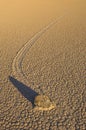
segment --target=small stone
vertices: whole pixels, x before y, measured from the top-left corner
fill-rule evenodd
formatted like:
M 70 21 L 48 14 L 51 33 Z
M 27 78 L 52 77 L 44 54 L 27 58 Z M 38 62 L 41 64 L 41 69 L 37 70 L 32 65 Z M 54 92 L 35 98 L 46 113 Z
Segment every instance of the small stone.
M 49 99 L 50 98 L 44 95 L 39 95 L 37 96 L 36 96 L 34 101 L 35 109 L 38 110 L 46 110 L 44 111 L 50 110 L 56 107 L 56 105 Z

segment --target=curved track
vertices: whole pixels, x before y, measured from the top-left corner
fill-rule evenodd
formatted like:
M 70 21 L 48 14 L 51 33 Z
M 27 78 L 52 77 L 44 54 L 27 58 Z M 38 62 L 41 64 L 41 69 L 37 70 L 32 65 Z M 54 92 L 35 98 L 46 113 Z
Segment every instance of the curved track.
M 59 23 L 59 20 L 65 16 L 65 14 L 59 17 L 58 18 L 58 19 L 52 22 L 48 25 L 42 29 L 42 30 L 37 33 L 23 46 L 19 51 L 15 57 L 13 61 L 12 67 L 13 73 L 14 75 L 18 75 L 20 79 L 21 78 L 24 82 L 28 83 L 26 77 L 25 77 L 23 72 L 22 69 L 22 62 L 27 52 L 32 46 L 33 44 L 34 46 L 34 44 L 42 35 L 43 34 L 51 27 L 57 23 L 58 21 Z

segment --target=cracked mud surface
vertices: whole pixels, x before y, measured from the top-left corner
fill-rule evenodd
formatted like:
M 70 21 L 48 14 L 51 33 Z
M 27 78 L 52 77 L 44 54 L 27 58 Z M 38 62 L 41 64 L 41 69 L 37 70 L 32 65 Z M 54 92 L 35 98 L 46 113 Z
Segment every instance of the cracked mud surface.
M 78 15 L 76 18 L 76 14 L 69 15 L 69 14 L 62 19 L 39 38 L 27 53 L 24 58 L 21 65 L 25 78 L 28 82 L 26 83 L 17 73 L 14 75 L 12 68 L 13 59 L 15 58 L 16 54 L 18 54 L 19 50 L 23 47 L 27 40 L 29 34 L 29 39 L 31 39 L 33 35 L 40 30 L 42 22 L 39 28 L 36 27 L 36 23 L 34 29 L 29 25 L 18 25 L 14 27 L 9 25 L 4 26 L 0 25 L 1 30 L 0 35 L 1 39 L 0 40 L 0 130 L 85 130 L 86 128 L 86 80 L 85 82 L 86 74 L 86 20 L 84 16 L 78 13 Z M 40 94 L 44 94 L 51 98 L 56 104 L 56 108 L 50 111 L 36 111 L 33 107 L 31 102 L 33 102 L 29 95 L 29 91 L 35 95 Z M 46 24 L 50 22 L 46 20 Z M 9 81 L 9 76 L 13 76 L 11 77 Z M 32 26 L 35 24 L 33 22 Z M 24 90 L 22 92 L 21 88 Z M 14 37 L 15 34 L 16 40 Z
M 77 26 L 76 22 L 69 24 L 72 18 L 72 16 L 69 21 L 69 18 L 65 18 L 65 20 L 61 20 L 61 22 L 55 26 L 42 36 L 35 44 L 30 50 L 24 60 L 22 69 L 27 79 L 27 80 L 31 82 L 28 84 L 31 84 L 33 89 L 38 93 L 48 95 L 52 100 L 56 102 L 57 106 L 57 108 L 49 113 L 49 118 L 52 114 L 54 123 L 56 124 L 51 123 L 48 129 L 54 129 L 58 130 L 60 129 L 64 130 L 68 129 L 85 130 L 86 112 L 85 108 L 86 106 L 85 101 L 86 99 L 85 94 L 86 96 L 85 76 L 86 72 L 85 71 L 85 64 L 86 58 L 85 54 L 86 52 L 85 39 L 84 41 L 85 36 L 85 32 L 83 32 L 83 34 L 80 33 L 82 29 L 78 28 L 79 24 Z M 61 29 L 63 29 L 63 22 L 64 24 L 64 30 L 62 33 Z M 80 28 L 84 28 L 83 26 Z M 57 126 L 57 122 L 59 122 L 58 124 Z M 68 21 L 68 23 L 65 22 Z M 76 32 L 73 31 L 76 30 Z M 53 127 L 55 125 L 55 128 Z M 65 37 L 63 36 L 66 35 Z

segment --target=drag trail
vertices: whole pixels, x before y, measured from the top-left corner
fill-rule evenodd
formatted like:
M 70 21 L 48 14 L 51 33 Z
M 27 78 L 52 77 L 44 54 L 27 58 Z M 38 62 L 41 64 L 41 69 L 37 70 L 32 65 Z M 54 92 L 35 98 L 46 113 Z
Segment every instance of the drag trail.
M 28 50 L 29 52 L 29 50 L 41 36 L 50 28 L 58 22 L 61 20 L 59 19 L 62 19 L 66 14 L 59 16 L 58 19 L 52 22 L 45 27 L 40 31 L 33 36 L 19 51 L 13 60 L 12 67 L 13 75 L 18 76 L 21 80 L 27 84 L 28 84 L 28 82 L 25 76 L 23 71 L 22 70 L 22 62 L 27 52 Z

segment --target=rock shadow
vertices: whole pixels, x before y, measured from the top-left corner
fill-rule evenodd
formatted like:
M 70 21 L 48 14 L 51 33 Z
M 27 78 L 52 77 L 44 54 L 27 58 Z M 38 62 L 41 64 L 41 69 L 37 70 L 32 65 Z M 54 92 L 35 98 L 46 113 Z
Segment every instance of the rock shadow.
M 9 76 L 9 79 L 11 82 L 18 90 L 25 98 L 31 102 L 34 107 L 34 99 L 36 95 L 37 97 L 38 93 L 33 90 L 28 86 L 27 86 L 13 77 Z

